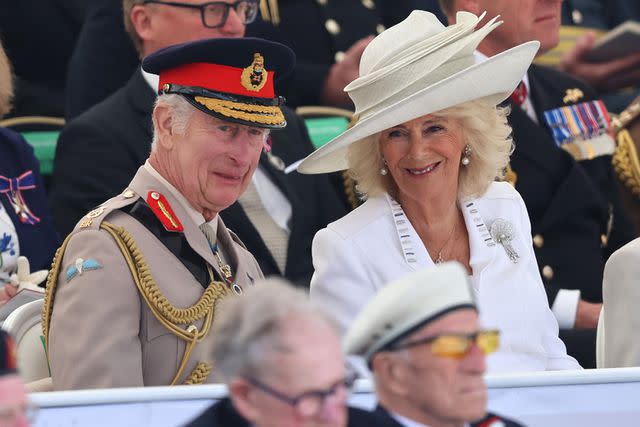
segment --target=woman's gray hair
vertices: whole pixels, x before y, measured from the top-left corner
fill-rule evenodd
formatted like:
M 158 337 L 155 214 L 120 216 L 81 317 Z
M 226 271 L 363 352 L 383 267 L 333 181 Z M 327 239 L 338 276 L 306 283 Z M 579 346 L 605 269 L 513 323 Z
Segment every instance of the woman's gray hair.
M 294 350 L 283 339 L 285 329 L 295 323 L 295 319 L 310 319 L 324 323 L 337 333 L 337 327 L 331 318 L 322 310 L 309 300 L 308 294 L 282 279 L 273 278 L 258 282 L 240 297 L 227 297 L 216 307 L 216 314 L 211 333 L 215 338 L 209 353 L 212 359 L 214 375 L 218 381 L 227 383 L 232 379 L 238 377 L 262 378 L 271 368 L 270 363 L 276 353 L 287 353 Z
M 501 179 L 509 162 L 509 158 L 513 150 L 513 142 L 511 136 L 511 128 L 507 121 L 509 107 L 498 107 L 484 101 L 471 101 L 437 112 L 439 116 L 458 120 L 461 126 L 462 143 L 470 146 L 471 152 L 469 165 L 460 167 L 458 183 L 458 198 L 462 200 L 481 196 L 485 193 L 489 185 L 497 178 Z M 358 182 L 358 190 L 368 197 L 375 197 L 387 192 L 394 195 L 395 185 L 391 174 L 381 175 L 380 170 L 384 165 L 380 147 L 380 133 L 365 138 L 351 145 L 348 150 L 347 157 L 350 166 L 349 173 Z
M 172 128 L 175 133 L 182 135 L 185 133 L 188 124 L 195 110 L 195 109 L 182 95 L 176 94 L 163 94 L 158 96 L 155 103 L 155 107 L 162 106 L 166 106 L 170 110 L 172 119 Z M 153 138 L 151 147 L 151 151 L 155 151 L 157 144 L 157 124 L 154 117 L 153 119 Z
M 13 95 L 13 86 L 11 65 L 0 39 L 0 119 L 11 110 L 11 102 Z

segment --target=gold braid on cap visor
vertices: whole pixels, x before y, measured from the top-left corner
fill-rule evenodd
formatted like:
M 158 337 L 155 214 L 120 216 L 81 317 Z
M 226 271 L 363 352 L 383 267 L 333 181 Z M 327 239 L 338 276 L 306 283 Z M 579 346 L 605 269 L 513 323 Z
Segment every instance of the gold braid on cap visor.
M 250 104 L 218 99 L 199 96 L 194 96 L 195 101 L 206 107 L 210 110 L 228 117 L 261 124 L 272 125 L 279 125 L 284 123 L 285 119 L 281 109 L 277 106 L 266 106 Z

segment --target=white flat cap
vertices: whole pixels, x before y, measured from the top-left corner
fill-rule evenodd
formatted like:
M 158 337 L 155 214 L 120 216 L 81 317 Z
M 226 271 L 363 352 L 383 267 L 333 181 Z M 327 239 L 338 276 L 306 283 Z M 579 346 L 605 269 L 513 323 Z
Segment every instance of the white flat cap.
M 363 357 L 368 361 L 378 352 L 388 347 L 428 323 L 453 310 L 464 308 L 476 308 L 473 292 L 468 282 L 466 270 L 458 262 L 449 262 L 405 276 L 401 279 L 389 283 L 369 302 L 356 318 L 344 339 L 343 346 L 346 353 Z

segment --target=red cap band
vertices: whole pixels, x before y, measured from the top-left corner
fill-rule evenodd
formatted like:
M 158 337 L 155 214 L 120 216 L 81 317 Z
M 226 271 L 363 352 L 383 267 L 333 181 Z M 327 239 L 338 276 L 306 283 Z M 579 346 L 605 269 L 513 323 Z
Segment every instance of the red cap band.
M 243 69 L 229 66 L 207 63 L 191 63 L 172 68 L 161 72 L 159 83 L 159 90 L 161 90 L 165 84 L 173 84 L 187 86 L 201 87 L 212 91 L 221 92 L 249 97 L 268 98 L 274 98 L 275 94 L 273 84 L 275 74 L 271 71 L 265 71 L 267 74 L 267 81 L 261 89 L 256 91 L 249 90 L 243 86 L 241 82 Z

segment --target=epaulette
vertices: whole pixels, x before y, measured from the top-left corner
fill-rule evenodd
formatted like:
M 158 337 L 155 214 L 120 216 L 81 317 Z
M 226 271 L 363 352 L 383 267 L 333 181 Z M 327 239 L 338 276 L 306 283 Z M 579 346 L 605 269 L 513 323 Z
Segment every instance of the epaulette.
M 639 154 L 640 138 L 640 97 L 637 97 L 619 116 L 612 120 L 612 124 L 616 134 L 617 147 L 612 160 L 613 166 L 620 180 L 626 188 L 630 190 L 633 195 L 636 199 L 640 196 L 640 158 Z
M 122 193 L 108 200 L 86 214 L 81 219 L 75 228 L 75 231 L 79 231 L 91 229 L 98 230 L 103 220 L 113 211 L 130 204 L 134 203 L 140 196 L 131 189 L 125 189 Z

